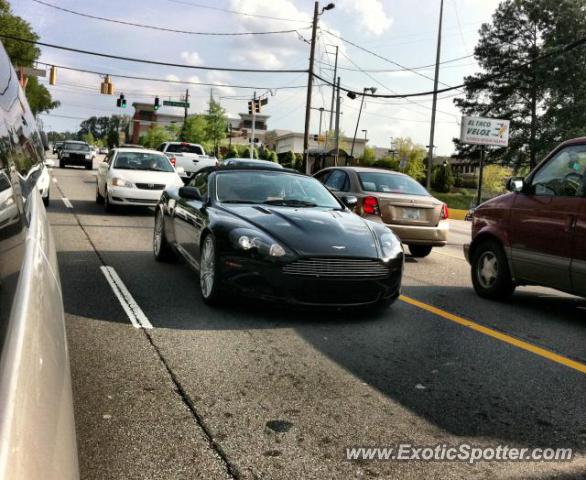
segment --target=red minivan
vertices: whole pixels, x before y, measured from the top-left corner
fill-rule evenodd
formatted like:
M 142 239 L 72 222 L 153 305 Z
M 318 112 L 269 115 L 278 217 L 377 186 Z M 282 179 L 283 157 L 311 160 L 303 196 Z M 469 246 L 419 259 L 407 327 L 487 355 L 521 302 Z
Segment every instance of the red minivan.
M 476 291 L 480 296 L 494 299 L 508 297 L 520 285 L 539 285 L 549 287 L 580 296 L 586 296 L 586 136 L 564 142 L 553 151 L 525 178 L 510 178 L 506 188 L 511 192 L 483 203 L 475 210 L 472 231 L 472 242 L 463 248 L 471 267 L 472 282 Z

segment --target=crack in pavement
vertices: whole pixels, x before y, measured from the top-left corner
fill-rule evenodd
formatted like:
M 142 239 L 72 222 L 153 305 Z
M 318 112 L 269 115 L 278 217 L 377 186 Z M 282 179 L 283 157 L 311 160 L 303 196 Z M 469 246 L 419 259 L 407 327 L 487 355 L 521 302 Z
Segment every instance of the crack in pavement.
M 183 387 L 177 376 L 169 365 L 149 332 L 145 328 L 140 329 L 152 347 L 159 360 L 167 372 L 174 387 L 175 392 L 189 411 L 195 422 L 204 434 L 209 446 L 215 454 L 218 459 L 223 463 L 227 474 L 230 480 L 240 480 L 240 475 L 238 469 L 229 459 L 223 448 L 214 439 L 209 427 L 206 424 L 202 416 L 198 413 L 194 403 Z M 70 211 L 78 225 L 87 239 L 98 259 L 103 266 L 108 266 L 101 254 L 92 240 L 89 234 L 81 223 L 76 213 L 74 207 Z M 62 197 L 66 197 L 59 184 L 54 184 Z

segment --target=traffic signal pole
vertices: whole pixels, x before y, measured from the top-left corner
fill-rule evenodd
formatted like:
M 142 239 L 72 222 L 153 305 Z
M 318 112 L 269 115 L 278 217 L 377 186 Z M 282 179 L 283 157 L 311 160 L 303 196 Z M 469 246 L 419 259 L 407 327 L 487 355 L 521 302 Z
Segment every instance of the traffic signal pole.
M 309 140 L 310 119 L 311 111 L 312 93 L 313 81 L 313 72 L 315 52 L 316 34 L 318 19 L 319 2 L 316 0 L 314 7 L 314 12 L 312 28 L 312 33 L 309 65 L 306 104 L 305 120 L 304 141 L 303 150 L 306 174 L 311 174 L 311 167 L 309 164 L 309 154 L 308 156 Z
M 253 160 L 254 158 L 254 146 L 255 130 L 256 108 L 256 91 L 254 91 L 252 107 L 252 136 L 250 142 L 250 159 Z

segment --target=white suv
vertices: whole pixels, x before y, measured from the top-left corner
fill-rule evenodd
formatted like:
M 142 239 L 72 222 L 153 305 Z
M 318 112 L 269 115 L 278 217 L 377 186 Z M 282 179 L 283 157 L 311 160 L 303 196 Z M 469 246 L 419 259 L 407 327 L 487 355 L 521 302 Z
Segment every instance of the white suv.
M 206 154 L 204 148 L 199 144 L 180 142 L 165 142 L 156 149 L 168 155 L 172 163 L 176 168 L 181 167 L 185 170 L 180 175 L 184 181 L 188 180 L 195 173 L 204 168 L 217 165 L 218 163 L 217 159 Z

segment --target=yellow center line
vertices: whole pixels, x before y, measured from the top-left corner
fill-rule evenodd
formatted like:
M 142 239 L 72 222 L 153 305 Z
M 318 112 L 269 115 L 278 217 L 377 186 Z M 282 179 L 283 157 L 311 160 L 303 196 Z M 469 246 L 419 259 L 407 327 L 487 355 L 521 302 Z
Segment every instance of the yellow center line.
M 537 346 L 484 326 L 469 320 L 450 313 L 441 309 L 403 295 L 401 295 L 400 300 L 453 322 L 516 347 L 530 352 L 547 359 L 578 371 L 582 373 L 586 373 L 586 364 L 576 361 L 570 359 L 543 348 Z

